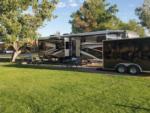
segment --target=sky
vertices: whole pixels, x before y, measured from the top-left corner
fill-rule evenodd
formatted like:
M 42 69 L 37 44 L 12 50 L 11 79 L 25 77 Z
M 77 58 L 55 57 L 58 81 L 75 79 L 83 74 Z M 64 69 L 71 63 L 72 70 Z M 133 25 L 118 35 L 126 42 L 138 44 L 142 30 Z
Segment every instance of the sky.
M 70 16 L 72 13 L 79 9 L 82 4 L 84 0 L 60 0 L 55 11 L 54 12 L 55 15 L 57 15 L 57 18 L 52 20 L 49 22 L 44 22 L 44 24 L 38 31 L 41 35 L 43 37 L 55 34 L 56 32 L 60 32 L 62 34 L 66 33 L 70 33 L 71 31 L 71 25 L 69 24 Z M 127 22 L 131 19 L 135 19 L 138 20 L 138 18 L 135 14 L 135 9 L 143 4 L 144 0 L 108 0 L 106 1 L 112 4 L 117 4 L 119 11 L 117 14 L 117 15 L 122 21 Z

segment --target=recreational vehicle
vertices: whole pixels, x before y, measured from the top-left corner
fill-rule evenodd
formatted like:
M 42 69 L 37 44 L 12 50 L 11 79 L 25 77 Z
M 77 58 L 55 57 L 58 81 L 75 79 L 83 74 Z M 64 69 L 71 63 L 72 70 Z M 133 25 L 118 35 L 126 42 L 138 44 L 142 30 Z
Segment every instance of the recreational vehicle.
M 46 39 L 43 39 L 43 38 L 39 40 L 39 55 L 41 59 L 46 59 L 50 60 L 54 59 L 61 60 L 65 58 L 73 57 L 77 57 L 81 59 L 81 61 L 91 63 L 96 62 L 98 63 L 102 61 L 102 47 L 103 49 L 102 41 L 105 40 L 119 39 L 123 39 L 127 38 L 126 32 L 122 30 L 106 30 L 104 31 L 100 31 L 83 33 L 73 34 L 66 34 L 59 36 L 51 36 Z
M 120 73 L 125 73 L 127 72 L 131 74 L 137 74 L 144 71 L 149 71 L 150 69 L 150 38 L 135 38 L 132 34 L 132 38 L 128 37 L 127 33 L 124 31 L 118 30 L 114 30 L 116 31 L 101 31 L 84 33 L 72 34 L 65 34 L 61 36 L 52 36 L 46 39 L 43 39 L 39 40 L 39 55 L 41 59 L 54 60 L 59 62 L 67 58 L 78 58 L 82 61 L 80 62 L 90 63 L 94 63 L 101 64 L 104 70 L 105 69 L 111 69 L 115 70 Z

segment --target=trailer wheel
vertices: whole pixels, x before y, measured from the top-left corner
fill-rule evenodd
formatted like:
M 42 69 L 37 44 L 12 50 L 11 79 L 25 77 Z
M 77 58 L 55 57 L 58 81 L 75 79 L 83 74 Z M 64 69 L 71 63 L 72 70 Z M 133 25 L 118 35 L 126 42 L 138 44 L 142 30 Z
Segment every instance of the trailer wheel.
M 128 73 L 134 75 L 140 74 L 140 72 L 141 72 L 139 67 L 135 65 L 132 65 L 128 67 Z
M 125 65 L 121 64 L 116 67 L 116 71 L 119 73 L 126 73 L 127 71 L 127 67 Z

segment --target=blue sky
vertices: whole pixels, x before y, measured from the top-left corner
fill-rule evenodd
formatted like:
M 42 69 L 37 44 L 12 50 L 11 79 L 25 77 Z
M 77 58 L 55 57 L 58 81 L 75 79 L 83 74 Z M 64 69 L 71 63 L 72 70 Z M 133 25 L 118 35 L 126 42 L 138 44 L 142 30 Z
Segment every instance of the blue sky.
M 80 7 L 84 0 L 60 0 L 59 5 L 58 3 L 57 8 L 54 12 L 54 14 L 58 16 L 56 19 L 52 20 L 49 22 L 45 22 L 44 25 L 37 31 L 43 36 L 47 36 L 57 33 L 55 32 L 60 32 L 61 34 L 66 33 L 70 33 L 71 31 L 71 25 L 69 24 L 70 16 L 72 13 L 76 11 Z M 135 14 L 135 8 L 142 5 L 144 0 L 106 0 L 110 3 L 113 4 L 117 4 L 119 11 L 117 14 L 118 17 L 122 20 L 126 22 L 130 19 L 134 19 L 138 20 L 137 16 Z

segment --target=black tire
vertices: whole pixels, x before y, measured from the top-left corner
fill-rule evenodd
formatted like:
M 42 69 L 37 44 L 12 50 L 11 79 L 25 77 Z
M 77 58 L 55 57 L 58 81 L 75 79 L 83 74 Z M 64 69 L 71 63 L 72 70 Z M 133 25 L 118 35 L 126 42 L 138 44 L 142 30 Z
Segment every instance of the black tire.
M 132 65 L 128 67 L 128 73 L 132 75 L 137 75 L 141 73 L 140 68 L 138 66 Z
M 126 73 L 127 71 L 127 67 L 125 65 L 121 64 L 116 67 L 116 71 L 119 73 Z

